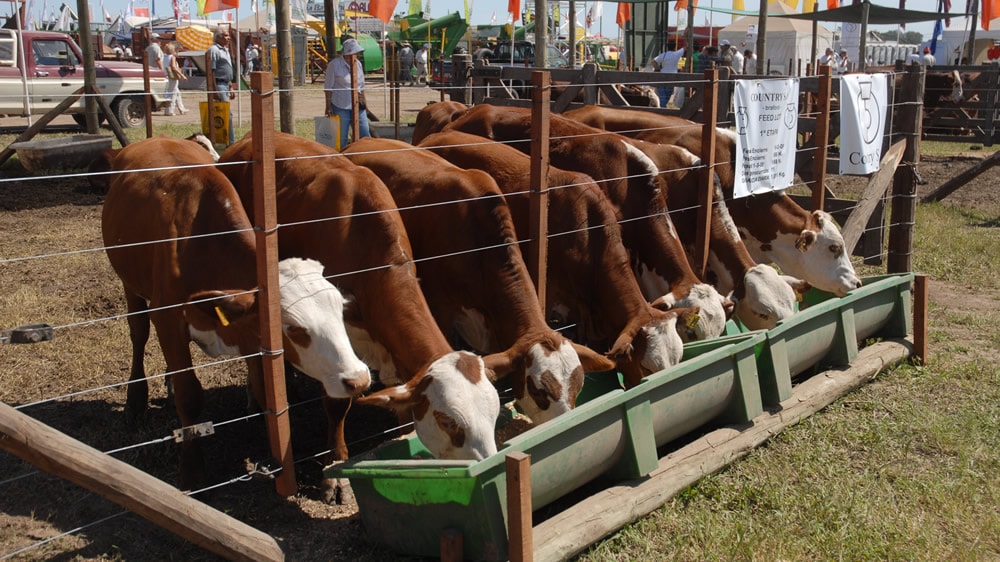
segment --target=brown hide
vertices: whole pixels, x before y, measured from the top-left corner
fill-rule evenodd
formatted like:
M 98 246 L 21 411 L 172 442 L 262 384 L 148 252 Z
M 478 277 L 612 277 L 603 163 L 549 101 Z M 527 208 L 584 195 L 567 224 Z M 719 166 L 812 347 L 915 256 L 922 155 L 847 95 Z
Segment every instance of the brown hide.
M 428 104 L 418 112 L 413 133 L 412 144 L 418 144 L 429 135 L 443 129 L 446 125 L 459 117 L 469 109 L 467 105 L 454 101 L 441 101 Z

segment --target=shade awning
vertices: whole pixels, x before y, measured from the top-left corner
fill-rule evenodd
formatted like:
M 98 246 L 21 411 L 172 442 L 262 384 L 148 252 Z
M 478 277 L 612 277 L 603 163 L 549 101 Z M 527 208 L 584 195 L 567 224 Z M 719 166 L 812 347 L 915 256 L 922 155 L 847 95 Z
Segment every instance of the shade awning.
M 911 23 L 940 20 L 974 15 L 958 12 L 926 12 L 882 6 L 865 1 L 860 3 L 833 9 L 805 13 L 781 15 L 768 15 L 774 17 L 815 21 L 858 23 L 865 23 L 863 12 L 864 5 L 868 6 L 868 13 L 867 24 L 878 25 L 896 25 L 902 23 Z
M 200 50 L 206 50 L 213 45 L 213 32 L 209 29 L 203 26 L 197 25 L 189 25 L 191 26 L 177 27 L 175 31 L 175 38 L 185 49 L 197 51 Z

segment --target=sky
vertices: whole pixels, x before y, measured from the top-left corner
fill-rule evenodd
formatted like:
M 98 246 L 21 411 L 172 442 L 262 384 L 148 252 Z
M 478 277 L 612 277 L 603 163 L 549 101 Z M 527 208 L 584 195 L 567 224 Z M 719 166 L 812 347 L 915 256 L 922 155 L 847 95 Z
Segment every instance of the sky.
M 470 23 L 488 25 L 495 12 L 497 23 L 505 23 L 509 17 L 506 13 L 507 0 L 422 0 L 425 7 L 429 4 L 431 16 L 436 18 L 455 12 L 464 13 L 464 3 L 468 2 L 471 9 Z M 607 37 L 615 38 L 620 34 L 615 21 L 616 3 L 604 2 L 602 7 L 603 17 L 600 25 L 596 24 L 589 29 L 593 33 L 600 32 Z M 126 12 L 130 4 L 129 0 L 89 0 L 96 17 L 101 5 L 113 16 Z M 155 8 L 155 14 L 162 16 L 172 16 L 172 0 L 134 0 L 134 6 Z M 710 17 L 713 24 L 719 26 L 727 25 L 733 18 L 727 14 L 715 14 L 705 11 L 696 13 L 697 25 L 704 25 L 705 17 Z M 907 0 L 906 5 L 908 9 L 933 12 L 937 10 L 938 0 Z M 47 12 L 56 9 L 63 1 L 75 9 L 76 2 L 69 0 L 31 0 L 36 15 L 40 10 L 40 6 L 45 2 Z M 924 34 L 924 39 L 929 39 L 933 28 L 933 21 L 907 25 L 906 31 L 916 31 Z M 732 0 L 699 0 L 699 5 L 732 8 Z M 576 0 L 578 21 L 583 22 L 585 10 L 595 3 Z M 241 0 L 240 19 L 250 14 L 251 0 Z M 759 0 L 744 0 L 745 10 L 759 10 Z M 897 7 L 897 0 L 873 0 L 874 4 Z M 949 29 L 961 29 L 964 25 L 964 18 L 952 19 L 952 25 Z M 963 0 L 952 0 L 952 11 L 961 11 L 964 7 Z M 405 11 L 408 0 L 398 0 L 397 11 Z M 882 31 L 895 28 L 884 26 L 870 26 L 873 31 Z M 522 10 L 529 3 L 534 7 L 534 0 L 520 0 Z M 9 12 L 10 8 L 0 8 L 0 12 Z M 188 0 L 194 10 L 195 0 Z M 799 1 L 799 11 L 803 3 Z M 7 7 L 13 4 L 3 3 Z

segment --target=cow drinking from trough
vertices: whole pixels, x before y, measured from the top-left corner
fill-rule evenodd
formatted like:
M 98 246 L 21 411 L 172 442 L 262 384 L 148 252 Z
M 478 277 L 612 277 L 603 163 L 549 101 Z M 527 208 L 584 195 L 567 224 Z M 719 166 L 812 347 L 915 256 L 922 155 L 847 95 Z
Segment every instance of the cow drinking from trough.
M 126 409 L 133 418 L 146 408 L 148 394 L 143 359 L 152 320 L 166 363 L 182 428 L 201 422 L 203 390 L 193 369 L 189 343 L 194 340 L 208 355 L 233 354 L 246 355 L 251 384 L 259 403 L 263 403 L 257 299 L 256 247 L 251 224 L 231 183 L 214 166 L 210 154 L 190 141 L 157 137 L 124 147 L 111 161 L 112 177 L 102 216 L 102 231 L 107 255 L 125 290 L 132 351 L 131 374 Z M 371 374 L 350 346 L 343 322 L 344 300 L 338 289 L 321 276 L 322 268 L 318 262 L 288 258 L 279 264 L 283 346 L 290 363 L 321 382 L 328 396 L 340 398 L 353 397 L 368 388 Z M 203 482 L 203 462 L 198 440 L 185 440 L 181 446 L 180 486 L 190 490 Z

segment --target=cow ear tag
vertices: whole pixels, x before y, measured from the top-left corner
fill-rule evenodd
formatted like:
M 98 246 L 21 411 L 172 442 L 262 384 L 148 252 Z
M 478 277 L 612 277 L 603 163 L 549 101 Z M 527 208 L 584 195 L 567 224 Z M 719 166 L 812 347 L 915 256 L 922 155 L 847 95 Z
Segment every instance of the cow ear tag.
M 697 325 L 700 320 L 700 315 L 696 313 L 691 315 L 690 315 L 685 325 L 690 329 L 694 329 Z
M 228 319 L 223 311 L 219 306 L 215 306 L 214 309 L 220 321 L 223 326 L 228 326 L 230 323 Z

